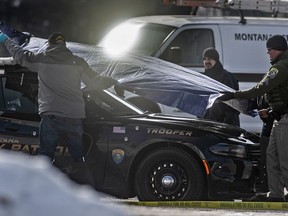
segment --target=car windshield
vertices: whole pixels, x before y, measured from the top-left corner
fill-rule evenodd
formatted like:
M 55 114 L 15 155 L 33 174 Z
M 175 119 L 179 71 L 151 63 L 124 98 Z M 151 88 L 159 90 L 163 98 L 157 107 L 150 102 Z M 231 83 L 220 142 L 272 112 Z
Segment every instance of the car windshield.
M 10 75 L 5 76 L 1 76 L 0 92 L 1 98 L 0 109 L 7 112 L 28 113 L 37 113 L 37 98 L 38 90 L 37 79 L 35 79 L 35 75 L 31 72 L 26 72 L 21 68 L 15 67 Z M 7 67 L 6 71 L 9 71 L 11 67 Z
M 10 67 L 6 66 L 6 74 L 2 74 L 0 78 L 0 94 L 1 98 L 0 105 L 0 110 L 9 113 L 22 113 L 37 114 L 38 108 L 37 99 L 38 89 L 38 85 L 37 74 L 29 71 L 25 71 L 23 68 L 15 66 Z M 99 117 L 131 115 L 140 115 L 145 113 L 142 110 L 133 105 L 111 92 L 112 88 L 111 87 L 110 91 L 106 90 L 102 90 L 84 91 L 84 96 L 86 103 L 86 107 L 87 117 Z
M 144 114 L 144 112 L 140 109 L 136 107 L 128 102 L 122 99 L 118 96 L 111 92 L 107 90 L 100 91 L 98 90 L 94 90 L 96 91 L 92 91 L 86 92 L 86 100 L 87 106 L 85 107 L 89 110 L 86 110 L 87 117 L 90 116 L 95 116 L 95 115 L 99 116 L 99 115 L 104 117 L 107 116 L 116 116 L 135 115 Z
M 98 46 L 103 47 L 110 53 L 115 54 L 120 54 L 126 52 L 150 56 L 157 51 L 165 40 L 171 33 L 175 28 L 173 27 L 156 24 L 146 24 L 133 21 L 129 21 L 131 22 L 126 22 L 118 26 L 110 31 L 98 45 Z

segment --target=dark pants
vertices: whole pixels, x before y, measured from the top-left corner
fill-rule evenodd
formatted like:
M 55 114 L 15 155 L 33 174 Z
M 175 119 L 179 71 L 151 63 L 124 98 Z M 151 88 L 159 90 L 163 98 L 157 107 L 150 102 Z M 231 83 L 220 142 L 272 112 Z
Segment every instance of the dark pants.
M 273 126 L 270 137 L 269 143 L 266 154 L 267 162 L 268 184 L 270 191 L 270 197 L 277 198 L 284 198 L 284 187 L 288 188 L 288 156 L 287 158 L 288 147 L 287 143 L 288 137 L 288 114 L 284 114 L 286 115 L 282 115 L 281 119 L 278 121 L 275 120 Z
M 82 119 L 68 118 L 64 117 L 60 117 L 53 115 L 41 115 L 40 130 L 40 145 L 39 154 L 44 155 L 49 157 L 53 160 L 55 152 L 60 140 L 65 142 L 71 155 L 75 159 L 73 160 L 78 160 L 84 157 L 84 150 L 82 140 L 83 130 L 82 123 Z
M 274 119 L 272 118 L 268 118 L 264 121 L 261 133 L 260 142 L 260 146 L 261 160 L 259 165 L 260 171 L 260 189 L 259 187 L 260 192 L 269 192 L 268 185 L 267 173 L 266 156 L 267 149 L 271 132 L 273 125 Z

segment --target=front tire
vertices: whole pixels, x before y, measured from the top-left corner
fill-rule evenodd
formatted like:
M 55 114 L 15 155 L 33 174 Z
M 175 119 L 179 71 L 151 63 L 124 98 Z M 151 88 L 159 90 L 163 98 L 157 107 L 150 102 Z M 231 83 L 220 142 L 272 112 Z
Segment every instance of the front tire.
M 191 200 L 201 200 L 205 199 L 206 191 L 205 175 L 203 169 L 198 162 L 193 156 L 178 148 L 166 148 L 162 149 L 159 149 L 153 152 L 143 159 L 138 168 L 135 178 L 135 191 L 140 201 L 162 201 Z

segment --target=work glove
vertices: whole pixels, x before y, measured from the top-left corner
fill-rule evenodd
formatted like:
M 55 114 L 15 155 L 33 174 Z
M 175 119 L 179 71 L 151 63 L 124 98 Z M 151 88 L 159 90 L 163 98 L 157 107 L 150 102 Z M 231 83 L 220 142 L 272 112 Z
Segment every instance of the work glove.
M 0 33 L 0 43 L 5 43 L 6 40 L 10 38 L 5 34 L 1 32 Z
M 227 101 L 235 98 L 234 95 L 234 93 L 232 92 L 219 92 L 222 94 L 224 94 L 216 99 L 219 99 L 217 100 L 223 101 Z

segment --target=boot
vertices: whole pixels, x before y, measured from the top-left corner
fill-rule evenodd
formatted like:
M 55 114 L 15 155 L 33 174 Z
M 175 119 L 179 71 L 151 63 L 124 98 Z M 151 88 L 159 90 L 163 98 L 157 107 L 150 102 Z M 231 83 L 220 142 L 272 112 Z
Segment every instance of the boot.
M 263 202 L 268 199 L 268 193 L 258 193 L 253 196 L 249 198 L 243 199 L 243 201 L 252 202 L 259 202 L 263 201 Z

